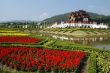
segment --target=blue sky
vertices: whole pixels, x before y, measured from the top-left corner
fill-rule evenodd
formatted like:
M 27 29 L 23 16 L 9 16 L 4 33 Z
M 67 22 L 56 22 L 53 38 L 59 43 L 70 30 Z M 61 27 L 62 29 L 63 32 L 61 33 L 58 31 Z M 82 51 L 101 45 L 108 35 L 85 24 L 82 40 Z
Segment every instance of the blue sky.
M 49 17 L 56 15 L 65 13 L 73 11 L 76 11 L 81 9 L 86 10 L 92 12 L 98 13 L 101 14 L 110 15 L 110 0 L 0 0 L 0 21 L 6 21 L 21 20 L 36 20 L 34 21 L 42 20 Z

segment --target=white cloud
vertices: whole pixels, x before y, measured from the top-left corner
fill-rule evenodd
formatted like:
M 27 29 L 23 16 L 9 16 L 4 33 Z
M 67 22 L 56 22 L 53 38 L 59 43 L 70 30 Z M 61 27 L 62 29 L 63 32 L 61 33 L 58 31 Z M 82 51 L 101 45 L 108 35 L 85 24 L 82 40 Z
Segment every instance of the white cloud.
M 49 17 L 49 14 L 46 12 L 42 13 L 39 17 L 39 20 L 41 20 L 45 19 Z

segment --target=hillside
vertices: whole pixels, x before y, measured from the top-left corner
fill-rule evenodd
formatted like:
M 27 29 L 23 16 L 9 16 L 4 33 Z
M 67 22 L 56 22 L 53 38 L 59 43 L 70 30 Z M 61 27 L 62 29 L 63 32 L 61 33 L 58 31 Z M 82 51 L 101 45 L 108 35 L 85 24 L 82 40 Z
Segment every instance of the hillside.
M 67 21 L 69 16 L 71 12 L 63 14 L 62 14 L 51 17 L 46 19 L 42 21 L 43 23 L 44 21 L 48 24 L 51 24 L 55 22 L 61 23 L 59 22 L 63 21 Z M 98 23 L 102 23 L 102 22 L 110 25 L 110 16 L 107 16 L 100 14 L 89 12 L 87 12 L 90 16 L 92 20 L 96 21 Z

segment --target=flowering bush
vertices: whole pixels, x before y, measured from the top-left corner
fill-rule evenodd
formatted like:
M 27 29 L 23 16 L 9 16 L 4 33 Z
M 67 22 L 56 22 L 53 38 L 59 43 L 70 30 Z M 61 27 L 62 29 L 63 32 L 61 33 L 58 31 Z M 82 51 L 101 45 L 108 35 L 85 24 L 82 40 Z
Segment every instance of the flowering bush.
M 70 70 L 68 71 L 76 70 L 79 66 L 83 58 L 85 58 L 86 54 L 85 52 L 81 51 L 70 51 L 56 50 L 44 49 L 38 48 L 34 48 L 18 47 L 11 47 L 7 48 L 1 47 L 0 50 L 0 61 L 4 64 L 5 64 L 10 67 L 13 68 L 18 69 L 16 70 L 27 71 L 38 71 L 36 70 L 44 71 L 48 71 L 61 70 L 66 71 Z
M 29 36 L 0 36 L 0 42 L 9 42 L 16 43 L 14 42 L 19 43 L 37 43 L 41 41 L 40 39 L 28 37 Z

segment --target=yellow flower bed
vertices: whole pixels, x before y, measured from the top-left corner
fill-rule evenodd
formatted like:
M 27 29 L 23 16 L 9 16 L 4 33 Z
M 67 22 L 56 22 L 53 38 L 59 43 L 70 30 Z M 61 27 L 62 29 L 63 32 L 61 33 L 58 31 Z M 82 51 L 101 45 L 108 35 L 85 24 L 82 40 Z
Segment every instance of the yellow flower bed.
M 14 33 L 18 31 L 14 31 L 8 30 L 10 31 L 6 30 L 0 30 L 0 33 Z
M 0 36 L 28 36 L 30 34 L 22 33 L 17 31 L 9 30 L 0 30 Z
M 0 33 L 0 36 L 28 36 L 30 34 L 18 33 Z

